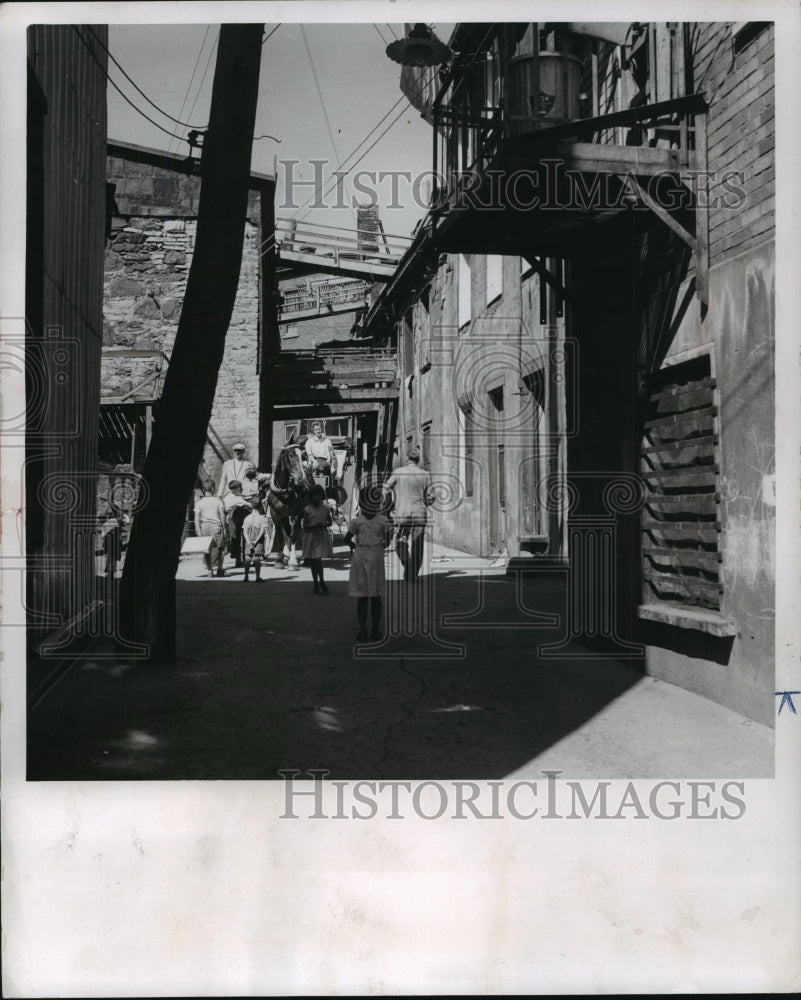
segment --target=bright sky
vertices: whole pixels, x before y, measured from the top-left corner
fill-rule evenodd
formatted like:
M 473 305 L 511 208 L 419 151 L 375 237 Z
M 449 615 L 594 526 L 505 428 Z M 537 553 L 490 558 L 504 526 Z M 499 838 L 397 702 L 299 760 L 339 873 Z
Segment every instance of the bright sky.
M 329 24 L 283 25 L 266 24 L 262 59 L 255 136 L 269 134 L 282 140 L 280 144 L 266 138 L 254 142 L 252 169 L 277 175 L 279 183 L 278 214 L 346 227 L 355 225 L 352 196 L 365 203 L 367 195 L 354 192 L 352 178 L 358 171 L 409 171 L 415 176 L 431 169 L 432 129 L 404 99 L 362 145 L 358 146 L 401 98 L 400 67 L 385 55 L 386 44 L 403 34 L 403 24 Z M 150 100 L 175 118 L 201 128 L 207 122 L 215 62 L 218 25 L 110 25 L 110 51 Z M 314 160 L 327 159 L 324 178 L 341 162 L 344 170 L 359 160 L 344 184 L 346 208 L 304 209 L 297 213 L 281 205 L 286 193 L 287 168 L 280 161 L 298 160 L 293 173 L 298 181 L 312 181 Z M 185 141 L 171 138 L 132 109 L 112 86 L 108 86 L 109 138 L 177 152 L 189 150 Z M 381 219 L 388 233 L 409 234 L 425 210 L 414 203 L 411 182 L 399 181 L 397 208 L 391 208 L 392 181 L 362 178 L 364 186 L 377 192 Z M 133 88 L 112 63 L 109 74 L 135 103 L 168 130 L 184 136 L 187 130 L 164 118 Z M 295 203 L 303 205 L 312 195 L 312 186 L 296 187 Z M 453 25 L 437 25 L 437 35 L 447 42 Z M 333 207 L 336 192 L 328 196 Z M 315 81 L 315 72 L 322 96 L 322 102 Z

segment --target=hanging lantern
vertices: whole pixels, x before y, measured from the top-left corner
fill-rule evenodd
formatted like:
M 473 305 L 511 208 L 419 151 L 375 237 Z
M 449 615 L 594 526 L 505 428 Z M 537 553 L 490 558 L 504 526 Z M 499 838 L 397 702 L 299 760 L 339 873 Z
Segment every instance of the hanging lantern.
M 451 52 L 447 45 L 441 42 L 426 24 L 417 23 L 407 31 L 405 37 L 389 44 L 386 49 L 387 56 L 394 61 L 405 66 L 426 67 L 439 65 L 448 61 L 451 57 Z

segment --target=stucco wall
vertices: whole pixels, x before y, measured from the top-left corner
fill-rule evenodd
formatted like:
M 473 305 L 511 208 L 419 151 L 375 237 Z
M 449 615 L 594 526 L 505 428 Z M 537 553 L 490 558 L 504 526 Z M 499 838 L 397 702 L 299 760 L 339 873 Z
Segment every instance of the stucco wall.
M 428 310 L 417 302 L 412 318 L 415 343 L 412 372 L 401 348 L 401 391 L 403 398 L 398 434 L 402 454 L 408 440 L 421 449 L 425 425 L 430 425 L 430 471 L 443 487 L 442 509 L 435 516 L 434 538 L 438 543 L 480 555 L 505 550 L 511 557 L 520 554 L 520 538 L 549 531 L 538 484 L 549 470 L 547 429 L 556 427 L 554 402 L 561 401 L 564 360 L 564 326 L 560 319 L 550 329 L 539 324 L 539 277 L 530 274 L 521 280 L 521 261 L 516 255 L 503 258 L 502 294 L 487 304 L 486 257 L 472 254 L 470 261 L 472 319 L 459 330 L 458 323 L 459 255 L 449 255 L 432 282 Z M 474 472 L 473 496 L 466 494 L 465 404 L 470 406 L 475 435 L 472 461 Z M 521 376 L 543 368 L 544 405 L 541 410 Z M 503 412 L 494 410 L 488 391 L 501 389 L 503 394 Z M 503 482 L 495 480 L 499 445 L 503 445 Z M 505 498 L 504 511 L 499 502 L 500 494 Z

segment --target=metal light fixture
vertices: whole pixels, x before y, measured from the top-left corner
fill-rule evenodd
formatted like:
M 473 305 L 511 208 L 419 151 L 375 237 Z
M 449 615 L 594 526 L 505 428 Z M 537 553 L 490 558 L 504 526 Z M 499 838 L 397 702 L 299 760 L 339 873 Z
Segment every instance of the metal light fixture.
M 426 24 L 418 23 L 408 29 L 404 38 L 394 41 L 387 46 L 386 53 L 390 59 L 405 66 L 426 67 L 439 65 L 448 61 L 451 57 L 451 52 L 448 46 L 441 42 Z

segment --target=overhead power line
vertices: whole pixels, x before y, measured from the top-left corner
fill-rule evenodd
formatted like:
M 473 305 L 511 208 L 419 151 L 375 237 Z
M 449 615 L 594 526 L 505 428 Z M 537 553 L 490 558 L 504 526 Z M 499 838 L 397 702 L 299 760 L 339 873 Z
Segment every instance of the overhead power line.
M 408 105 L 408 100 L 396 116 L 376 138 L 367 149 L 363 151 L 359 157 L 347 170 L 345 175 L 349 174 L 369 153 L 387 133 L 400 119 L 406 113 Z M 332 192 L 340 181 L 340 177 L 334 177 L 334 183 L 323 192 L 323 198 Z M 304 215 L 299 218 L 305 217 L 312 208 L 307 208 Z M 308 205 L 311 198 L 305 203 Z
M 97 57 L 88 41 L 84 37 L 76 25 L 72 25 L 73 29 L 93 60 L 102 71 L 107 80 L 131 107 L 144 118 L 161 131 L 174 138 L 184 141 L 184 137 L 172 132 L 155 121 L 140 108 L 129 98 L 109 75 L 107 69 Z
M 263 46 L 275 32 L 281 27 L 281 23 L 279 23 L 270 31 L 262 41 Z
M 90 34 L 106 53 L 109 58 L 138 93 L 154 108 L 165 117 L 177 124 L 188 129 L 201 130 L 203 126 L 189 124 L 175 117 L 163 110 L 160 106 L 150 99 L 147 95 L 130 76 L 91 27 L 87 26 Z
M 213 57 L 219 42 L 220 32 L 218 28 L 216 37 L 208 55 L 204 70 L 191 107 L 187 115 L 191 117 L 203 87 Z
M 186 106 L 195 76 L 206 42 L 211 26 L 207 24 L 204 34 L 192 71 L 183 101 L 179 113 L 179 117 L 183 114 Z M 172 152 L 173 142 L 172 139 L 168 147 L 168 152 Z
M 339 158 L 339 154 L 324 100 L 317 74 L 307 34 L 304 25 L 301 25 L 301 31 L 304 41 L 315 84 L 334 153 L 337 158 Z

